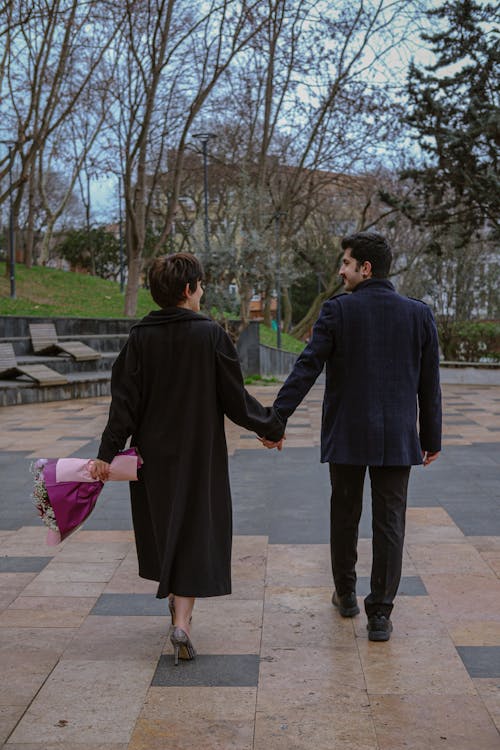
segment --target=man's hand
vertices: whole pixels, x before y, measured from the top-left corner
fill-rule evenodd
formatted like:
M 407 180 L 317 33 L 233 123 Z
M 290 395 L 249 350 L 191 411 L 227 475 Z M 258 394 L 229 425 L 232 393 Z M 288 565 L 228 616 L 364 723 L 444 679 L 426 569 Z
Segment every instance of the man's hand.
M 438 458 L 440 453 L 439 451 L 436 452 L 422 451 L 423 461 L 423 467 L 427 466 Z
M 264 438 L 258 437 L 258 440 L 267 448 L 271 449 L 276 448 L 280 451 L 282 450 L 284 441 L 287 439 L 285 435 L 278 441 L 271 441 Z
M 104 461 L 97 459 L 93 459 L 90 465 L 89 470 L 91 475 L 94 480 L 99 480 L 103 482 L 109 479 L 110 468 L 110 464 Z

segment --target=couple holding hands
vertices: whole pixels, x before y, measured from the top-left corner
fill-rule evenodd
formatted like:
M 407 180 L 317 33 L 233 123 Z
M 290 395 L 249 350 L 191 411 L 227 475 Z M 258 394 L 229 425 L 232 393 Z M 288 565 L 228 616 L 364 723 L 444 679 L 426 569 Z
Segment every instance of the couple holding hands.
M 173 625 L 170 632 L 176 662 L 196 656 L 189 629 L 195 598 L 231 594 L 232 509 L 223 416 L 258 435 L 266 447 L 282 449 L 286 423 L 327 364 L 321 434 L 321 462 L 329 462 L 331 482 L 331 555 L 334 586 L 332 601 L 344 618 L 359 614 L 356 589 L 357 540 L 366 467 L 371 479 L 373 526 L 373 555 L 370 592 L 364 601 L 370 641 L 387 641 L 392 631 L 391 613 L 401 574 L 408 483 L 411 465 L 429 464 L 439 456 L 441 435 L 441 404 L 437 332 L 432 313 L 424 303 L 398 295 L 388 277 L 392 255 L 385 237 L 372 232 L 361 232 L 342 239 L 343 257 L 339 272 L 346 292 L 325 301 L 311 338 L 270 408 L 263 406 L 245 390 L 237 352 L 223 328 L 200 312 L 203 270 L 195 255 L 180 253 L 155 259 L 149 274 L 151 295 L 159 307 L 131 328 L 129 339 L 113 366 L 109 417 L 93 469 L 95 479 L 107 480 L 110 462 L 131 436 L 144 461 L 138 481 L 130 484 L 132 514 L 140 576 L 159 582 L 157 597 L 167 598 Z

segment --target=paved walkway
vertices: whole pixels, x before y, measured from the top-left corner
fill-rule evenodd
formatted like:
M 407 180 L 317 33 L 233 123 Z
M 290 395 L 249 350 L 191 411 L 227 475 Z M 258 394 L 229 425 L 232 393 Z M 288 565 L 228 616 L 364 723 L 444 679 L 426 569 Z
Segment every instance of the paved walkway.
M 364 615 L 344 621 L 332 607 L 328 538 L 328 471 L 319 464 L 320 387 L 315 387 L 290 423 L 285 452 L 264 451 L 253 437 L 228 424 L 235 517 L 232 597 L 197 601 L 192 637 L 201 656 L 194 662 L 173 667 L 165 603 L 154 598 L 155 584 L 138 579 L 125 484 L 109 483 L 86 527 L 56 549 L 44 546 L 45 534 L 30 503 L 29 458 L 94 454 L 107 412 L 107 399 L 0 408 L 0 675 L 0 742 L 5 750 L 369 750 L 500 749 L 500 386 L 446 385 L 445 394 L 445 450 L 436 465 L 412 471 L 402 587 L 393 613 L 394 633 L 388 644 L 367 641 Z M 370 567 L 370 520 L 368 505 L 361 521 L 358 595 L 366 592 Z M 270 404 L 275 388 L 253 388 L 255 395 Z

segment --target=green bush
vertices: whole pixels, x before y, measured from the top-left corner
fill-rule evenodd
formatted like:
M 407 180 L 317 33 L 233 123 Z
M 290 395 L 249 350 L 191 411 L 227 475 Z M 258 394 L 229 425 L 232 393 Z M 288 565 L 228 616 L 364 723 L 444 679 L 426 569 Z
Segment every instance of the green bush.
M 458 322 L 440 321 L 438 326 L 441 348 L 445 360 L 467 362 L 496 362 L 500 361 L 500 323 L 493 321 L 469 322 Z

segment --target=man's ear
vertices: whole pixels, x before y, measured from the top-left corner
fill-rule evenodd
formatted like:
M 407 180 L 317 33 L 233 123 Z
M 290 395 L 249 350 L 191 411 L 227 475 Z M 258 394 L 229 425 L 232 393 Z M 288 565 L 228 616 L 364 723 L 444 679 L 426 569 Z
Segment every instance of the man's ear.
M 189 283 L 187 283 L 183 291 L 183 297 L 184 299 L 188 299 L 192 294 Z
M 372 265 L 370 261 L 366 260 L 367 261 L 364 261 L 361 267 L 362 275 L 366 278 L 370 278 L 372 275 Z

